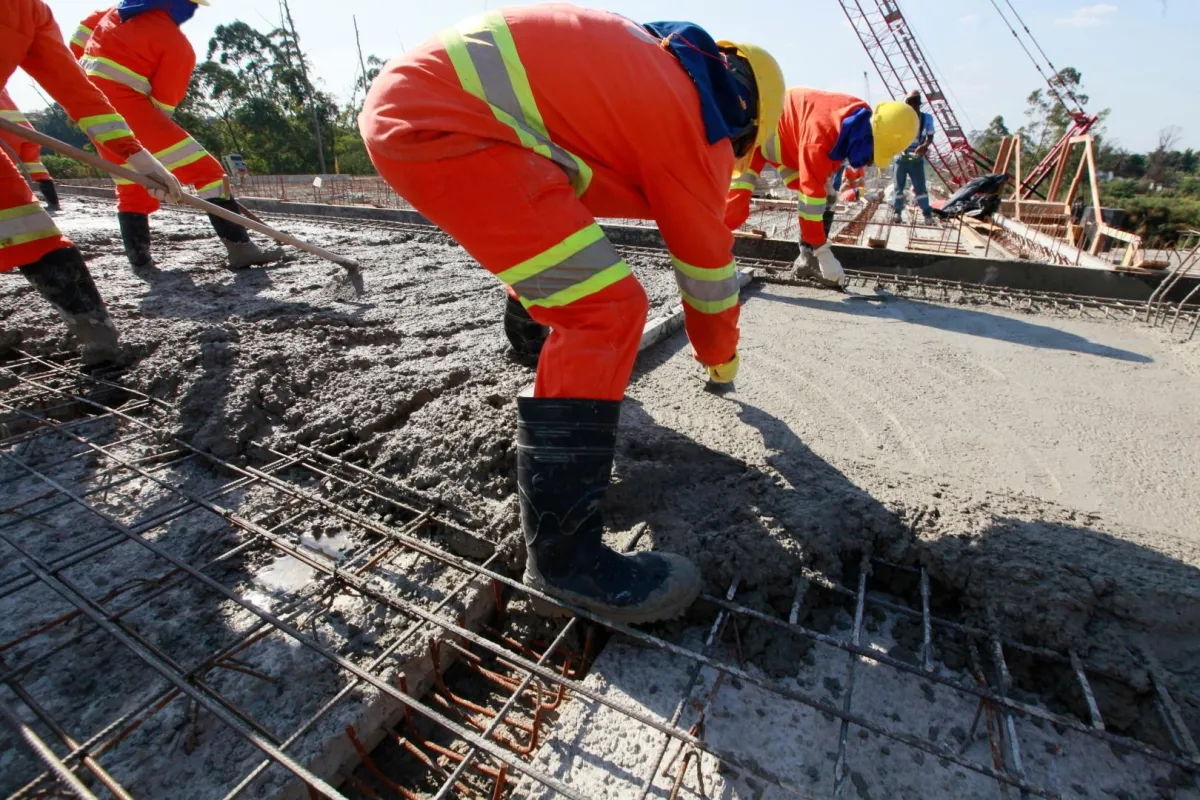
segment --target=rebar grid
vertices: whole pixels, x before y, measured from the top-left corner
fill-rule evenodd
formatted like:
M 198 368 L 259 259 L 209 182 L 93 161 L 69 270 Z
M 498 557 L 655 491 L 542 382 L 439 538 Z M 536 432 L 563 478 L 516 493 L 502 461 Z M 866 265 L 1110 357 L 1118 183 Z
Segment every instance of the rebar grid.
M 1174 706 L 1160 673 L 1153 672 L 1165 724 L 1181 744 L 1176 755 L 1106 730 L 1095 707 L 1088 723 L 1010 698 L 1002 674 L 995 683 L 975 684 L 933 669 L 933 634 L 944 631 L 985 642 L 998 671 L 1004 673 L 1003 647 L 1015 648 L 1071 666 L 1089 697 L 1088 675 L 1114 677 L 1088 666 L 1076 653 L 1063 655 L 996 639 L 992 633 L 931 616 L 929 578 L 922 573 L 919 611 L 869 593 L 868 575 L 877 564 L 893 569 L 912 569 L 865 558 L 856 590 L 813 572 L 799 576 L 795 602 L 787 620 L 736 603 L 736 581 L 725 597 L 704 596 L 718 611 L 704 647 L 694 651 L 629 626 L 606 624 L 606 628 L 690 662 L 695 675 L 673 718 L 666 723 L 629 704 L 608 698 L 576 678 L 548 667 L 576 619 L 567 623 L 546 652 L 532 655 L 509 642 L 486 636 L 444 613 L 450 599 L 474 584 L 555 603 L 497 570 L 499 550 L 480 564 L 450 553 L 417 534 L 433 523 L 434 513 L 401 501 L 402 485 L 327 454 L 261 449 L 272 458 L 263 467 L 237 466 L 167 436 L 151 422 L 166 405 L 132 391 L 125 406 L 111 407 L 99 402 L 113 386 L 77 373 L 73 368 L 30 357 L 0 369 L 14 379 L 22 400 L 52 399 L 97 414 L 88 418 L 105 424 L 100 436 L 90 436 L 82 417 L 67 426 L 16 406 L 0 393 L 0 414 L 39 427 L 42 436 L 24 436 L 16 446 L 0 441 L 0 460 L 50 489 L 46 500 L 76 506 L 100 522 L 107 535 L 52 563 L 28 549 L 6 528 L 0 528 L 0 539 L 19 554 L 27 576 L 5 584 L 0 592 L 13 593 L 36 584 L 50 588 L 93 625 L 66 644 L 104 633 L 158 672 L 166 683 L 139 695 L 132 711 L 81 742 L 22 686 L 22 678 L 63 651 L 32 653 L 27 646 L 47 633 L 44 629 L 6 648 L 32 655 L 0 676 L 27 710 L 59 738 L 62 755 L 26 726 L 18 732 L 48 767 L 28 793 L 68 772 L 105 781 L 99 759 L 150 716 L 183 694 L 268 757 L 226 796 L 235 797 L 275 764 L 330 798 L 343 796 L 286 752 L 359 685 L 370 685 L 402 705 L 410 720 L 419 715 L 462 741 L 468 749 L 436 794 L 450 797 L 469 770 L 484 771 L 494 780 L 512 770 L 572 798 L 577 791 L 535 768 L 500 735 L 512 710 L 536 693 L 535 703 L 556 690 L 591 700 L 662 734 L 665 745 L 642 784 L 643 795 L 649 790 L 672 743 L 678 748 L 676 790 L 701 753 L 797 796 L 812 796 L 795 778 L 705 743 L 703 724 L 678 726 L 701 669 L 710 668 L 719 674 L 702 713 L 728 676 L 758 686 L 779 698 L 830 714 L 841 722 L 835 781 L 840 782 L 848 758 L 845 732 L 853 725 L 1039 797 L 1058 797 L 1054 788 L 1031 785 L 1022 775 L 1014 718 L 1039 718 L 1195 773 L 1198 768 L 1185 733 L 1169 712 Z M 840 708 L 781 685 L 712 654 L 729 620 L 765 624 L 847 653 L 849 676 L 862 658 L 964 693 L 1002 720 L 1005 759 L 990 766 L 972 761 L 937 742 L 890 728 L 852 710 L 853 681 Z M 202 679 L 210 669 L 249 670 L 239 656 L 267 635 L 283 635 L 337 666 L 345 685 L 290 736 L 275 736 Z M 259 618 L 250 631 L 191 666 L 178 663 L 122 621 L 127 612 L 183 582 L 200 585 Z M 487 723 L 468 722 L 443 692 L 424 702 L 406 692 L 402 678 L 392 682 L 385 667 L 402 644 L 423 635 L 428 647 L 450 647 L 501 661 L 512 675 L 502 682 L 511 693 Z M 11 451 L 45 438 L 70 442 L 104 464 L 98 475 L 135 475 L 166 490 L 176 502 L 124 523 L 91 500 L 102 488 L 71 489 L 50 475 L 48 465 L 33 466 Z M 797 620 L 801 599 L 814 586 L 853 601 L 858 632 L 864 609 L 874 606 L 922 620 L 922 665 L 913 665 L 805 627 Z M 411 622 L 401 638 L 365 666 L 349 660 L 302 631 L 330 596 L 349 591 L 385 604 Z M 288 555 L 314 569 L 320 577 L 285 606 L 269 613 L 210 576 L 207 569 L 257 547 Z M 149 591 L 119 607 L 111 605 L 117 597 L 92 598 L 61 573 L 87 559 L 98 547 L 131 541 L 169 563 L 162 574 L 129 591 Z M 455 589 L 431 608 L 385 591 L 374 570 L 393 553 L 415 553 L 436 561 L 459 576 Z M 225 554 L 206 554 L 202 564 L 189 563 L 142 536 L 170 519 L 193 513 L 213 514 L 242 537 Z M 373 535 L 372 545 L 345 565 L 289 541 L 282 533 L 292 521 L 307 513 L 338 520 Z M 207 462 L 234 476 L 216 490 L 201 494 L 173 485 L 167 470 L 174 460 L 144 466 L 111 442 L 141 442 L 148 439 L 174 457 Z M 218 503 L 226 494 L 251 487 L 273 489 L 284 501 L 257 523 Z M 341 503 L 348 494 L 386 503 L 407 517 L 403 527 L 385 525 Z M 586 611 L 556 603 L 582 621 L 604 622 Z M 294 482 L 289 472 L 298 472 L 308 480 Z

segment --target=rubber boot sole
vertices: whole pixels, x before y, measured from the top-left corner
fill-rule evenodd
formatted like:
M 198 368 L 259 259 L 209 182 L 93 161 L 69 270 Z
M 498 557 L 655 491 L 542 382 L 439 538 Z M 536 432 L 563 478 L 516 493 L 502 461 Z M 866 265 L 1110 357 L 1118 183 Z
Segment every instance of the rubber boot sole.
M 634 607 L 619 607 L 600 602 L 593 598 L 557 588 L 547 583 L 541 576 L 526 569 L 523 579 L 524 585 L 567 603 L 587 609 L 603 619 L 625 624 L 640 624 L 675 619 L 683 615 L 699 596 L 702 586 L 700 575 L 694 564 L 686 558 L 668 553 L 660 553 L 672 561 L 671 580 L 642 603 Z M 530 599 L 535 613 L 548 617 L 568 617 L 575 613 L 569 609 L 534 597 Z

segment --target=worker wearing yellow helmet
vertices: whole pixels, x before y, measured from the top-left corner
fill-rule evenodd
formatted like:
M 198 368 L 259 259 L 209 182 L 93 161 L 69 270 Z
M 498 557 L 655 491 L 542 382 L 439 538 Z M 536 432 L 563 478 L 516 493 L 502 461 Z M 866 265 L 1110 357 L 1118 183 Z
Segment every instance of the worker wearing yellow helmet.
M 857 169 L 870 164 L 886 165 L 911 142 L 919 127 L 916 113 L 904 103 L 885 101 L 872 110 L 868 104 L 854 96 L 805 88 L 788 89 L 777 130 L 764 141 L 747 165 L 734 175 L 727 200 L 726 223 L 733 230 L 743 225 L 749 216 L 750 202 L 760 172 L 768 163 L 776 169 L 786 186 L 799 194 L 799 234 L 801 251 L 795 269 L 803 273 L 815 259 L 823 280 L 838 287 L 845 282 L 844 270 L 827 242 L 836 198 L 833 188 L 834 178 L 843 163 Z
M 784 89 L 780 68 L 768 53 L 748 43 L 718 42 L 695 24 L 671 22 L 641 25 L 612 13 L 557 3 L 496 10 L 460 24 L 389 63 L 373 84 L 360 117 L 362 136 L 381 176 L 424 215 L 449 233 L 508 289 L 504 319 L 510 343 L 538 361 L 533 397 L 518 397 L 517 478 L 527 555 L 525 582 L 541 591 L 623 622 L 642 622 L 678 616 L 692 603 L 702 585 L 696 567 L 682 555 L 657 553 L 619 554 L 603 545 L 600 505 L 611 475 L 620 408 L 646 320 L 647 295 L 597 223 L 597 216 L 655 219 L 672 258 L 694 356 L 714 382 L 732 382 L 738 368 L 738 285 L 732 253 L 733 237 L 722 221 L 730 170 L 776 127 Z

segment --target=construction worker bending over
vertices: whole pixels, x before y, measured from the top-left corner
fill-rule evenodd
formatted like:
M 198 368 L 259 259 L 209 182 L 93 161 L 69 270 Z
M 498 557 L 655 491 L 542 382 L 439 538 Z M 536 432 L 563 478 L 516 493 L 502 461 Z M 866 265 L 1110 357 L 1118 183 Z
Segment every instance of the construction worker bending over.
M 921 99 L 919 91 L 913 90 L 906 97 L 904 102 L 917 113 L 919 120 L 919 127 L 913 142 L 895 159 L 894 170 L 894 222 L 899 223 L 903 221 L 902 212 L 904 207 L 906 180 L 911 179 L 916 202 L 923 215 L 924 224 L 930 225 L 934 224 L 929 201 L 925 172 L 926 154 L 934 138 L 934 121 L 931 113 L 920 111 Z
M 601 502 L 610 479 L 620 410 L 649 307 L 644 290 L 594 219 L 601 216 L 655 219 L 671 253 L 694 354 L 714 382 L 732 382 L 738 369 L 738 292 L 730 231 L 723 224 L 724 194 L 735 163 L 773 129 L 782 104 L 783 80 L 774 58 L 754 45 L 717 42 L 692 23 L 638 24 L 615 14 L 560 3 L 493 11 L 461 24 L 387 64 L 368 94 L 359 125 L 373 162 L 390 185 L 514 291 L 531 320 L 551 329 L 540 356 L 533 396 L 518 398 L 518 485 L 527 556 L 524 579 L 529 586 L 614 619 L 637 623 L 678 616 L 692 603 L 702 585 L 695 565 L 679 555 L 659 553 L 619 554 L 602 544 Z
M 55 184 L 41 160 L 40 145 L 6 132 L 0 131 L 0 139 L 12 154 L 16 154 L 29 178 L 36 184 L 46 202 L 48 211 L 56 212 L 61 209 Z M 33 130 L 33 127 L 11 99 L 6 90 L 0 90 L 0 118 Z
M 845 281 L 844 272 L 828 242 L 836 196 L 832 181 L 843 161 L 857 169 L 873 163 L 888 163 L 912 138 L 918 124 L 914 112 L 901 102 L 883 102 L 873 112 L 867 103 L 852 96 L 805 88 L 788 88 L 782 115 L 776 131 L 755 151 L 747 167 L 734 176 L 728 194 L 725 222 L 731 231 L 743 225 L 749 216 L 751 198 L 760 172 L 767 163 L 777 170 L 787 187 L 799 193 L 799 254 L 793 271 L 806 272 L 815 256 L 823 280 L 840 287 Z
M 34 198 L 26 182 L 8 156 L 0 152 L 0 273 L 19 269 L 40 294 L 56 308 L 82 346 L 83 362 L 93 366 L 119 357 L 118 335 L 79 250 L 59 231 L 51 217 Z M 163 187 L 155 192 L 159 199 L 177 203 L 182 191 L 178 182 L 138 141 L 125 121 L 89 81 L 62 41 L 62 34 L 48 6 L 41 0 L 3 0 L 0 4 L 0 90 L 19 67 L 41 85 L 92 140 L 120 157 L 126 166 L 146 176 Z
M 240 213 L 221 164 L 169 117 L 185 95 L 196 60 L 194 50 L 179 26 L 192 17 L 198 5 L 208 5 L 208 0 L 122 0 L 115 8 L 95 13 L 83 22 L 71 42 L 76 53 L 83 41 L 81 64 L 89 77 L 128 121 L 136 134 L 183 184 L 193 186 L 200 197 L 235 213 Z M 134 268 L 151 265 L 149 218 L 160 206 L 141 186 L 117 178 L 118 218 L 127 257 Z M 230 268 L 242 268 L 278 260 L 281 249 L 261 250 L 251 241 L 245 227 L 211 215 L 209 219 L 228 252 Z M 103 146 L 98 151 L 112 163 L 121 163 L 120 155 Z M 91 32 L 84 43 L 85 31 Z
M 841 173 L 841 179 L 836 187 L 840 197 L 848 202 L 855 202 L 859 200 L 865 187 L 865 168 L 857 168 L 846 166 Z M 827 227 L 826 233 L 830 232 Z

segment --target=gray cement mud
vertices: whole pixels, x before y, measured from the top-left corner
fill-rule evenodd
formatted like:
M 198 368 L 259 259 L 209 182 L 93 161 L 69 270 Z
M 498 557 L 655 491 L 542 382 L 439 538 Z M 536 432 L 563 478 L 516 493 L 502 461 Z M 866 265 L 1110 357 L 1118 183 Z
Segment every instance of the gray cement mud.
M 283 263 L 268 268 L 234 272 L 224 268 L 224 251 L 204 216 L 165 210 L 151 218 L 156 267 L 134 273 L 123 256 L 111 203 L 68 197 L 58 223 L 80 245 L 130 352 L 139 359 L 126 378 L 132 386 L 180 407 L 175 432 L 223 459 L 241 460 L 250 441 L 317 446 L 389 475 L 401 476 L 410 486 L 465 513 L 478 529 L 512 530 L 514 397 L 533 372 L 510 361 L 501 323 L 503 296 L 500 285 L 445 235 L 280 221 L 280 228 L 362 262 L 367 293 L 355 300 L 339 280 L 341 268 L 291 249 Z M 45 354 L 67 348 L 64 327 L 18 274 L 0 276 L 1 328 L 21 334 L 24 348 Z M 630 260 L 651 299 L 651 315 L 677 299 L 673 278 L 660 261 L 637 255 Z
M 801 567 L 843 576 L 863 552 L 929 568 L 944 613 L 995 628 L 1012 638 L 1062 651 L 1074 647 L 1087 659 L 1118 671 L 1144 690 L 1139 698 L 1112 698 L 1127 709 L 1147 700 L 1145 670 L 1133 646 L 1144 640 L 1162 659 L 1194 731 L 1200 723 L 1200 704 L 1193 688 L 1200 673 L 1200 532 L 1194 511 L 1200 498 L 1191 470 L 1200 458 L 1200 397 L 1195 350 L 1133 326 L 1047 318 L 905 300 L 871 304 L 816 290 L 763 285 L 746 293 L 743 309 L 742 367 L 734 392 L 707 393 L 682 336 L 671 341 L 643 364 L 630 388 L 610 505 L 616 530 L 648 522 L 646 545 L 684 553 L 700 563 L 709 591 L 721 595 L 735 575 L 743 580 L 743 603 L 785 616 Z M 796 651 L 765 634 L 748 645 L 762 667 L 795 663 Z

